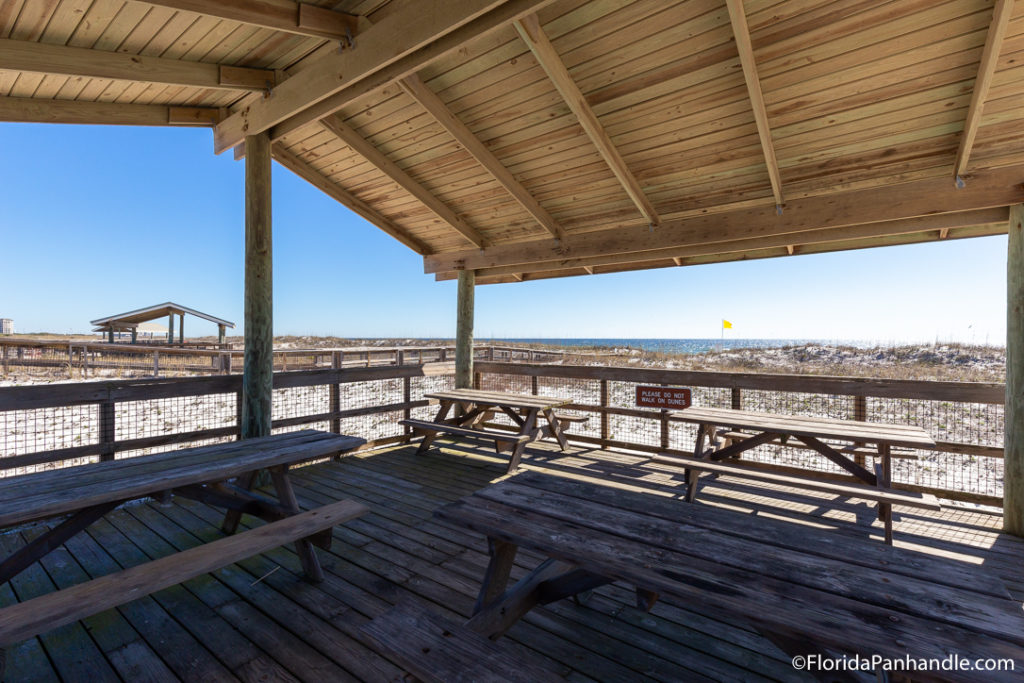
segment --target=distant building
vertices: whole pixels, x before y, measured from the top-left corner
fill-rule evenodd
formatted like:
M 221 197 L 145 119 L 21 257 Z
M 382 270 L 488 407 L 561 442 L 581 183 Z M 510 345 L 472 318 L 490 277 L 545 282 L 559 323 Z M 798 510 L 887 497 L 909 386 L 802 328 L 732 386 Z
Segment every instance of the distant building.
M 13 334 L 14 332 L 13 320 L 5 318 L 0 318 L 0 334 Z

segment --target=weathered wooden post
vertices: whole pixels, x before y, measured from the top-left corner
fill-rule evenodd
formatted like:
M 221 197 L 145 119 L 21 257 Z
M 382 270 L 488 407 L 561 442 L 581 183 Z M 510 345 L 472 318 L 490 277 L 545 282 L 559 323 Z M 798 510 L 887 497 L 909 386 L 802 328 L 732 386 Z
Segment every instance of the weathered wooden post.
M 471 270 L 463 270 L 458 272 L 457 305 L 456 354 L 456 388 L 471 388 L 473 379 L 473 331 L 475 271 Z
M 1010 207 L 1008 234 L 1007 299 L 1006 388 L 1004 454 L 1004 496 L 1003 529 L 1008 533 L 1024 537 L 1024 203 Z
M 184 313 L 179 315 L 179 345 L 184 346 Z
M 114 331 L 113 326 L 112 326 L 108 328 L 108 343 L 114 343 Z
M 271 429 L 271 414 L 273 371 L 271 174 L 271 154 L 269 136 L 264 133 L 246 137 L 245 186 L 245 248 L 243 396 L 241 437 L 248 438 L 270 435 Z
M 131 342 L 133 345 L 137 343 L 137 328 L 132 327 L 131 332 Z
M 330 422 L 330 430 L 335 433 L 340 433 L 341 429 L 341 421 L 337 414 L 340 410 L 340 384 L 336 383 L 329 384 L 329 409 L 332 415 Z M 332 368 L 339 371 L 342 367 L 342 353 L 339 351 L 334 351 L 331 356 L 332 358 Z
M 168 326 L 167 341 L 168 345 L 173 345 L 174 337 L 174 314 L 170 312 L 168 319 Z
M 218 324 L 218 345 L 223 347 L 225 343 L 226 331 L 226 327 L 222 324 Z

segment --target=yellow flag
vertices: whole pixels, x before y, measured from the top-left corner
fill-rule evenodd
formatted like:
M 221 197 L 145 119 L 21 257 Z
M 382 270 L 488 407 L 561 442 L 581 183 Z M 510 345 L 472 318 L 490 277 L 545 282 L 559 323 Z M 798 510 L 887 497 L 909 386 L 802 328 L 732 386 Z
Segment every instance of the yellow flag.
M 723 329 L 730 329 L 733 327 L 732 323 L 728 321 L 723 319 L 722 321 Z

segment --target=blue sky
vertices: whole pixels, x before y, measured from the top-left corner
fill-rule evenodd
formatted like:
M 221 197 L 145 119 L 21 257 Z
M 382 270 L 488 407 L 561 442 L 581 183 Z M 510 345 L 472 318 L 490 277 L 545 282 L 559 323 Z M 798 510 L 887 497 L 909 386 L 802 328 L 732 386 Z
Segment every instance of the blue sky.
M 0 317 L 14 318 L 17 332 L 86 332 L 91 319 L 169 300 L 241 323 L 243 308 L 244 165 L 227 155 L 214 156 L 210 130 L 71 126 L 0 123 Z M 883 342 L 952 341 L 1005 344 L 1005 236 L 980 239 L 738 263 L 655 270 L 478 287 L 476 337 L 719 337 L 722 318 L 734 322 L 733 337 L 852 339 Z M 275 163 L 274 170 L 275 333 L 360 337 L 453 337 L 456 285 L 423 274 L 421 258 Z M 187 320 L 186 334 L 215 334 L 214 325 Z

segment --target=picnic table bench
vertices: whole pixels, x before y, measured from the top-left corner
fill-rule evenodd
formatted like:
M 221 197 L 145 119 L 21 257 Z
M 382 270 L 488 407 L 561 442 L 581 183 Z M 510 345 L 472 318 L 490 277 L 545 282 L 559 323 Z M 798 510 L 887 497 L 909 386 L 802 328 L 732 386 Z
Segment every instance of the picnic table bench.
M 346 452 L 365 443 L 364 439 L 310 430 L 90 464 L 0 479 L 0 529 L 64 516 L 68 517 L 0 562 L 0 584 L 7 581 L 124 502 L 168 492 L 197 500 L 227 510 L 222 528 L 228 533 L 235 533 L 242 514 L 252 514 L 271 523 L 109 575 L 0 609 L 0 650 L 22 640 L 287 543 L 294 542 L 307 578 L 321 582 L 324 576 L 313 546 L 329 548 L 332 527 L 369 511 L 363 505 L 345 500 L 302 513 L 287 474 L 289 466 Z M 249 491 L 255 472 L 269 469 L 277 499 Z
M 695 500 L 700 472 L 725 474 L 774 483 L 829 492 L 845 497 L 854 496 L 877 503 L 879 519 L 884 523 L 885 543 L 893 543 L 892 505 L 898 505 L 933 510 L 941 509 L 937 498 L 930 494 L 893 490 L 891 486 L 893 448 L 934 449 L 936 445 L 933 439 L 920 427 L 814 417 L 783 415 L 732 409 L 691 407 L 671 414 L 672 419 L 698 424 L 693 458 L 659 453 L 655 461 L 684 468 L 687 487 L 687 501 Z M 861 481 L 863 485 L 835 482 L 789 473 L 782 475 L 735 462 L 744 452 L 766 444 L 801 446 L 814 451 Z M 870 470 L 858 461 L 870 456 L 879 459 Z M 900 453 L 901 457 L 914 457 L 908 453 Z
M 486 535 L 490 557 L 473 615 L 464 627 L 488 638 L 497 638 L 532 608 L 617 580 L 637 587 L 638 604 L 648 608 L 661 596 L 670 596 L 710 613 L 729 616 L 749 624 L 792 656 L 835 652 L 869 658 L 945 660 L 950 654 L 971 659 L 1012 659 L 1018 671 L 985 671 L 986 680 L 1016 680 L 1024 663 L 1024 615 L 999 578 L 986 567 L 878 544 L 805 526 L 706 506 L 679 505 L 673 497 L 617 487 L 608 483 L 527 472 L 490 486 L 434 512 L 442 520 Z M 549 557 L 510 588 L 509 574 L 519 546 L 531 549 Z M 938 670 L 908 673 L 915 679 L 977 680 L 977 671 Z
M 416 454 L 424 454 L 438 435 L 443 434 L 492 440 L 499 455 L 507 451 L 511 452 L 507 472 L 514 472 L 518 467 L 526 444 L 541 437 L 551 437 L 557 440 L 562 450 L 568 446 L 564 430 L 573 417 L 556 413 L 556 409 L 570 403 L 571 399 L 529 395 L 522 395 L 470 389 L 457 390 L 425 394 L 425 398 L 439 400 L 440 407 L 433 421 L 413 419 L 402 420 L 401 424 L 412 427 L 415 432 L 424 435 Z M 516 427 L 512 432 L 486 429 L 481 426 L 499 412 L 507 415 Z M 452 416 L 455 406 L 460 409 Z M 546 421 L 545 425 L 540 424 L 542 418 Z

